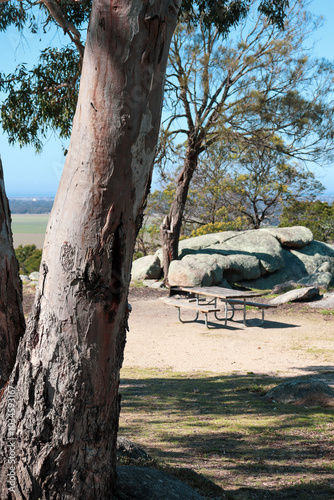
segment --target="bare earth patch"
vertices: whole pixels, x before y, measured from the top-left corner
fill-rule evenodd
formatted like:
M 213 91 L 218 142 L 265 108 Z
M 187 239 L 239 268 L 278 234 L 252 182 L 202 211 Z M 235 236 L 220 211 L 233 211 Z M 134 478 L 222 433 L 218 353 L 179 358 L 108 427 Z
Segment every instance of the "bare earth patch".
M 166 292 L 156 291 L 143 288 L 132 288 L 129 299 L 132 307 L 130 318 L 130 329 L 125 352 L 124 367 L 159 368 L 187 372 L 205 371 L 225 373 L 244 373 L 253 372 L 259 374 L 287 376 L 293 376 L 318 373 L 327 370 L 334 370 L 334 315 L 315 311 L 304 304 L 289 304 L 265 312 L 265 323 L 260 325 L 261 312 L 254 310 L 247 311 L 248 327 L 244 326 L 241 321 L 241 313 L 235 315 L 240 321 L 228 322 L 227 327 L 214 320 L 212 324 L 218 328 L 208 330 L 204 324 L 204 315 L 199 322 L 182 324 L 178 322 L 176 308 L 164 304 L 161 298 L 166 296 Z M 185 319 L 194 317 L 193 311 L 181 311 Z

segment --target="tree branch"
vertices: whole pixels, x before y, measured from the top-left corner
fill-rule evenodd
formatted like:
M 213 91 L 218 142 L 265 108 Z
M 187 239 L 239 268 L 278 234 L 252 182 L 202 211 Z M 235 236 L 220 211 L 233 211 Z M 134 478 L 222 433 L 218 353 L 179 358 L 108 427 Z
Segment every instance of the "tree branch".
M 80 42 L 81 37 L 80 33 L 75 27 L 64 15 L 62 11 L 54 0 L 40 0 L 39 3 L 44 4 L 47 9 L 58 25 L 63 29 L 65 34 L 68 34 L 71 40 L 77 48 L 80 55 L 81 61 L 82 63 L 84 52 L 84 45 Z

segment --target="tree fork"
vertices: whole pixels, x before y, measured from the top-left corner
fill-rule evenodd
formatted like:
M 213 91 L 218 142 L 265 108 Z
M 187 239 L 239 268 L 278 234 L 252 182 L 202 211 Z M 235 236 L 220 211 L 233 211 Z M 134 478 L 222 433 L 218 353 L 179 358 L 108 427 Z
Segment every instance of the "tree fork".
M 94 0 L 87 38 L 79 96 L 69 151 L 48 227 L 43 252 L 41 274 L 34 308 L 24 337 L 19 347 L 16 363 L 0 402 L 0 418 L 3 423 L 0 459 L 0 499 L 13 498 L 7 483 L 8 462 L 10 458 L 9 439 L 15 437 L 16 481 L 14 498 L 45 499 L 110 499 L 115 485 L 116 441 L 120 403 L 118 388 L 129 313 L 127 300 L 133 251 L 151 178 L 160 121 L 165 71 L 170 42 L 176 23 L 180 0 L 125 0 L 121 3 L 111 0 Z M 15 391 L 15 436 L 6 419 L 8 397 Z

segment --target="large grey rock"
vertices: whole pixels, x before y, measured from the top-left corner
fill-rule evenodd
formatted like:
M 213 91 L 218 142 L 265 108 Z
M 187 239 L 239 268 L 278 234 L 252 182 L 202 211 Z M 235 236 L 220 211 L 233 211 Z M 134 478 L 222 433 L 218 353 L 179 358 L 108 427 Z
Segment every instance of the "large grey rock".
M 236 231 L 224 231 L 220 233 L 205 234 L 201 236 L 197 236 L 180 241 L 179 246 L 179 258 L 182 259 L 186 255 L 195 253 L 201 250 L 209 248 L 214 252 L 214 248 L 218 245 L 225 242 L 235 238 L 236 235 L 241 234 Z
M 308 228 L 301 226 L 293 226 L 295 227 L 281 228 L 270 228 L 260 229 L 260 231 L 267 232 L 274 236 L 279 241 L 282 246 L 293 248 L 302 248 L 313 241 L 313 236 L 312 232 Z
M 117 444 L 116 448 L 117 452 L 117 460 L 119 461 L 123 460 L 136 461 L 141 461 L 148 462 L 152 461 L 151 456 L 141 447 L 126 438 L 122 436 L 117 436 Z
M 323 263 L 317 270 L 317 272 L 322 273 L 329 272 L 331 271 L 331 267 L 330 262 L 327 261 Z
M 199 251 L 207 248 L 211 248 L 215 245 L 221 243 L 227 239 L 234 236 L 235 232 L 227 232 L 215 233 L 198 236 L 191 238 L 187 238 L 179 242 L 179 259 L 182 259 L 185 255 L 197 253 Z M 161 248 L 156 251 L 154 255 L 159 258 L 161 263 L 163 260 L 163 253 Z
M 146 279 L 159 279 L 161 275 L 161 266 L 159 257 L 156 255 L 148 255 L 133 261 L 131 275 L 132 273 L 132 281 L 142 281 Z
M 30 272 L 29 279 L 32 281 L 38 281 L 39 279 L 40 273 L 38 272 L 32 272 L 31 274 Z
M 133 466 L 117 466 L 117 485 L 115 495 L 112 496 L 117 500 L 204 500 L 202 496 L 193 489 L 176 478 L 159 470 L 153 468 Z
M 187 255 L 181 260 L 171 262 L 168 274 L 168 281 L 171 286 L 209 286 L 221 283 L 223 272 L 222 268 L 218 265 L 216 257 L 214 255 L 206 254 L 196 254 L 194 255 Z
M 280 283 L 274 286 L 272 290 L 272 294 L 282 294 L 294 289 L 298 288 L 298 287 L 297 283 L 291 280 L 286 282 Z
M 291 290 L 278 297 L 275 298 L 270 301 L 270 304 L 278 305 L 290 302 L 303 301 L 307 301 L 313 299 L 319 298 L 320 296 L 318 288 L 302 288 L 298 289 Z
M 235 232 L 233 237 L 231 237 L 222 243 L 215 245 L 213 250 L 218 253 L 219 252 L 227 253 L 230 255 L 238 254 L 256 257 L 259 261 L 261 274 L 271 273 L 283 267 L 284 263 L 283 255 L 283 251 L 281 246 L 275 237 L 268 233 L 255 230 L 249 231 Z
M 298 281 L 298 284 L 308 287 L 316 287 L 324 289 L 328 289 L 329 286 L 333 278 L 333 275 L 329 272 L 320 272 L 316 271 L 316 272 L 303 278 Z
M 231 282 L 235 282 L 244 279 L 246 280 L 255 279 L 261 276 L 261 268 L 259 259 L 255 256 L 250 254 L 244 253 L 234 253 L 228 254 L 228 251 L 226 251 L 226 255 L 221 254 L 217 254 L 217 260 L 218 264 L 224 269 L 224 277 Z
M 326 309 L 333 309 L 334 311 L 334 293 L 327 293 L 323 295 L 323 296 L 320 300 L 312 302 L 307 303 L 308 306 L 313 308 Z
M 304 267 L 307 274 L 311 274 L 317 271 L 319 267 L 320 267 L 326 263 L 330 266 L 326 270 L 334 275 L 334 246 L 318 241 L 314 241 L 300 250 L 291 250 L 291 253 L 297 257 Z
M 29 282 L 30 280 L 29 276 L 27 275 L 20 275 L 20 278 L 22 282 Z
M 209 286 L 221 284 L 223 277 L 232 282 L 244 279 L 255 279 L 261 275 L 260 263 L 258 258 L 252 255 L 245 253 L 230 253 L 226 250 L 219 253 L 212 253 L 213 249 L 206 249 L 193 254 L 187 254 L 182 260 L 174 261 L 170 265 L 168 277 L 169 284 L 172 286 L 180 285 L 185 286 Z
M 181 241 L 179 247 L 179 260 L 172 263 L 169 272 L 169 281 L 171 285 L 204 286 L 217 285 L 221 283 L 222 277 L 230 282 L 237 282 L 242 285 L 260 289 L 272 289 L 279 283 L 291 282 L 310 285 L 321 287 L 327 287 L 330 275 L 324 273 L 330 273 L 334 276 L 334 246 L 320 242 L 312 241 L 313 237 L 309 229 L 299 226 L 292 228 L 268 228 L 259 230 L 243 231 L 230 231 L 200 236 Z M 139 259 L 133 265 L 133 280 L 156 279 L 160 276 L 162 253 L 161 248 L 153 257 Z M 142 261 L 146 267 L 152 265 L 150 258 L 160 267 L 154 267 L 155 273 L 148 274 L 147 268 L 136 271 Z M 308 275 L 314 275 L 309 280 Z
M 288 250 L 282 249 L 282 254 L 284 263 L 283 267 L 273 273 L 268 274 L 257 279 L 250 281 L 242 281 L 238 284 L 248 287 L 250 287 L 262 290 L 272 290 L 276 285 L 287 282 L 291 281 L 296 282 L 303 277 L 307 276 L 307 272 L 302 262 L 294 255 Z
M 294 379 L 296 380 L 284 382 L 275 387 L 268 392 L 265 397 L 281 404 L 289 404 L 307 406 L 334 406 L 334 390 L 325 383 L 316 379 Z
M 260 289 L 271 289 L 279 283 L 290 281 L 297 282 L 313 273 L 323 264 L 329 266 L 327 273 L 334 267 L 334 249 L 330 245 L 312 241 L 312 234 L 307 228 L 301 227 L 294 228 L 268 229 L 237 232 L 232 231 L 202 236 L 182 241 L 180 247 L 181 261 L 172 265 L 169 276 L 171 285 L 206 286 L 219 284 L 221 277 L 217 267 L 223 271 L 223 277 L 231 282 L 235 282 Z M 314 280 L 307 283 L 325 287 L 330 275 L 313 276 Z M 305 247 L 291 250 L 282 248 L 280 241 L 286 246 Z M 212 261 L 208 257 L 210 254 L 216 264 L 212 267 Z

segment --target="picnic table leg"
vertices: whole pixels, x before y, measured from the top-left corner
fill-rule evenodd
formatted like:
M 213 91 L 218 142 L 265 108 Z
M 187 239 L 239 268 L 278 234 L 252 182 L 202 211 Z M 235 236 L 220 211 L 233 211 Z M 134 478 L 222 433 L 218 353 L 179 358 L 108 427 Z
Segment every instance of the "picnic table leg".
M 227 326 L 227 310 L 228 304 L 227 299 L 225 299 L 225 326 Z
M 221 321 L 225 321 L 225 327 L 226 325 L 227 320 L 231 320 L 232 322 L 234 315 L 234 308 L 233 304 L 230 304 L 227 300 L 223 299 L 220 300 L 224 303 L 225 303 L 225 310 L 224 315 L 222 318 L 218 316 L 217 312 L 214 312 L 214 317 L 215 315 L 216 320 Z M 228 306 L 231 306 L 231 311 L 230 309 L 231 314 L 229 318 L 228 316 L 228 311 L 229 313 Z M 217 307 L 217 303 L 215 300 L 215 307 Z
M 246 327 L 246 298 L 242 299 L 244 300 L 243 311 L 243 323 Z
M 177 307 L 178 311 L 178 318 L 181 323 L 186 323 L 193 322 L 198 320 L 199 312 L 199 311 L 196 312 L 196 316 L 195 319 L 191 320 L 182 320 L 181 317 L 181 308 L 179 307 Z

